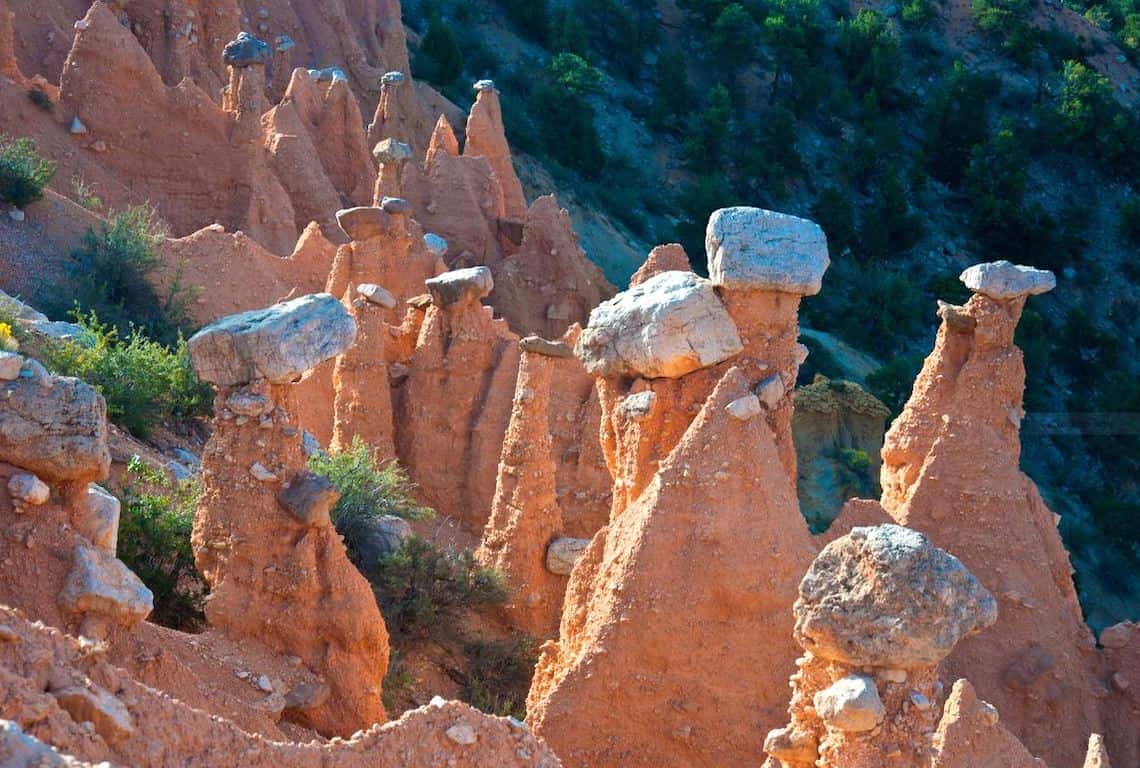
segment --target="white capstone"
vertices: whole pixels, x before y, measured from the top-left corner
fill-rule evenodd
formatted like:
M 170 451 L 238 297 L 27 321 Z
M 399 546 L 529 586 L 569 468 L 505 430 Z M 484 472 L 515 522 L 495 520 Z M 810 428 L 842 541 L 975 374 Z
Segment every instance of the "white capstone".
M 435 233 L 428 233 L 423 236 L 423 241 L 429 252 L 438 257 L 444 256 L 447 252 L 448 246 L 447 240 Z
M 961 272 L 960 279 L 968 289 L 975 293 L 980 293 L 995 299 L 1004 300 L 1022 296 L 1043 294 L 1056 287 L 1056 278 L 1053 272 L 1020 265 L 1016 265 L 1004 260 L 974 265 Z
M 812 221 L 789 215 L 754 207 L 730 207 L 715 211 L 709 219 L 706 232 L 706 246 L 710 278 L 715 286 L 736 289 L 778 291 L 801 295 L 814 295 L 820 291 L 823 276 L 830 263 L 824 231 Z

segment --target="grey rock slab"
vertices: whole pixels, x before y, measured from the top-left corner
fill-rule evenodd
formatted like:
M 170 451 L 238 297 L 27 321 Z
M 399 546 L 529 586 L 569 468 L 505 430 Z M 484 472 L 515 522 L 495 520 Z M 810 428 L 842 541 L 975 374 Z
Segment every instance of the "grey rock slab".
M 1008 261 L 1003 260 L 974 265 L 961 272 L 960 279 L 967 288 L 975 293 L 980 293 L 995 299 L 1004 300 L 1025 296 L 1043 294 L 1056 287 L 1056 278 L 1053 272 L 1022 265 L 1015 265 Z
M 262 378 L 277 384 L 295 382 L 307 371 L 351 348 L 356 336 L 356 323 L 340 302 L 326 292 L 304 296 L 263 309 L 249 311 L 225 317 L 201 329 L 188 342 L 191 358 L 200 379 L 221 386 L 239 386 Z

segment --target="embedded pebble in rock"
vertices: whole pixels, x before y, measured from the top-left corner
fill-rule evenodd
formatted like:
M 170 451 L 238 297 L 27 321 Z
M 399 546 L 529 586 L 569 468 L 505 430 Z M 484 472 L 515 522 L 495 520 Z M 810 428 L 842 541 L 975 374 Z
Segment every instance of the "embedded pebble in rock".
M 397 197 L 384 197 L 381 202 L 381 209 L 385 212 L 391 215 L 406 215 L 410 213 L 412 209 L 411 204 L 405 199 Z
M 257 480 L 263 482 L 274 482 L 278 480 L 277 475 L 272 472 L 259 462 L 255 462 L 250 468 L 250 474 Z
M 394 163 L 400 163 L 409 160 L 413 155 L 413 151 L 410 145 L 392 138 L 387 138 L 377 143 L 374 148 L 372 153 L 374 158 L 379 164 Z
M 302 432 L 301 439 L 302 451 L 307 458 L 317 455 L 323 455 L 324 451 L 317 437 L 307 430 Z
M 369 302 L 383 307 L 391 310 L 397 306 L 397 300 L 388 290 L 376 284 L 370 283 L 364 283 L 357 286 L 357 293 Z
M 117 538 L 121 509 L 121 504 L 119 499 L 97 484 L 91 483 L 73 514 L 73 522 L 77 531 L 98 548 L 115 555 L 117 547 Z
M 390 71 L 381 76 L 381 85 L 397 85 L 403 83 L 406 77 L 402 71 Z
M 657 274 L 604 302 L 591 311 L 588 326 L 580 333 L 575 350 L 588 371 L 595 376 L 611 377 L 678 378 L 693 371 L 714 365 L 739 353 L 743 348 L 736 326 L 716 293 L 712 283 L 690 272 L 670 271 Z
M 558 341 L 551 341 L 535 335 L 531 335 L 520 340 L 520 347 L 523 351 L 550 357 L 567 359 L 574 356 L 573 348 L 564 342 Z
M 464 723 L 460 723 L 448 728 L 445 733 L 449 739 L 458 744 L 466 746 L 475 744 L 477 740 L 477 736 L 474 730 L 471 726 Z
M 309 73 L 319 82 L 328 82 L 343 81 L 347 82 L 347 76 L 341 68 L 331 66 L 315 70 L 309 70 Z
M 389 231 L 390 215 L 379 207 L 365 206 L 339 210 L 335 215 L 339 227 L 350 240 L 360 242 L 384 235 Z
M 9 492 L 14 499 L 26 505 L 38 506 L 47 502 L 50 497 L 50 487 L 34 474 L 23 472 L 12 475 L 9 479 L 7 486 Z
M 448 247 L 447 241 L 439 235 L 434 233 L 428 233 L 423 236 L 423 241 L 429 252 L 438 257 L 442 257 L 446 254 Z
M 82 135 L 87 133 L 87 129 L 83 122 L 76 115 L 72 120 L 69 127 L 69 133 L 73 135 Z
M 885 709 L 873 680 L 865 675 L 849 675 L 836 681 L 827 688 L 814 694 L 813 704 L 821 719 L 831 727 L 847 732 L 859 732 L 872 730 L 884 719 Z
M 19 377 L 22 368 L 24 363 L 24 359 L 21 355 L 11 352 L 0 350 L 0 380 L 11 381 Z
M 773 374 L 760 382 L 756 387 L 756 393 L 759 400 L 766 408 L 770 409 L 775 408 L 783 397 L 786 391 L 782 378 L 779 374 Z
M 265 64 L 271 57 L 270 46 L 246 32 L 240 32 L 235 39 L 226 44 L 223 50 L 223 63 L 236 68 L 245 68 L 258 64 Z
M 796 641 L 817 656 L 852 665 L 902 668 L 934 666 L 944 658 L 958 641 L 993 624 L 997 618 L 997 601 L 955 557 L 933 545 L 920 533 L 895 525 L 857 527 L 824 548 L 804 576 L 794 608 Z
M 656 399 L 656 393 L 651 390 L 647 390 L 631 394 L 624 398 L 619 406 L 621 411 L 626 417 L 636 421 L 646 418 L 650 412 Z
M 238 386 L 262 379 L 275 383 L 291 383 L 322 362 L 341 354 L 353 344 L 356 334 L 355 322 L 343 305 L 329 294 L 312 294 L 271 306 L 221 318 L 196 333 L 188 342 L 190 355 L 197 374 L 202 380 L 222 386 Z
M 732 401 L 726 407 L 726 411 L 735 418 L 743 421 L 751 418 L 761 413 L 760 399 L 754 395 L 748 395 Z
M 237 416 L 258 417 L 272 410 L 273 405 L 269 398 L 261 395 L 238 391 L 228 396 L 226 400 L 226 407 Z
M 569 575 L 578 560 L 590 544 L 591 539 L 563 537 L 552 540 L 548 547 L 546 557 L 546 568 L 553 573 L 561 575 Z
M 493 277 L 490 269 L 484 265 L 447 272 L 425 281 L 433 302 L 437 306 L 444 308 L 470 301 L 478 301 L 490 295 L 494 287 Z
M 134 725 L 127 707 L 109 692 L 98 688 L 94 690 L 85 687 L 70 686 L 50 691 L 57 704 L 77 723 L 90 723 L 95 733 L 111 744 L 116 744 L 130 737 L 135 731 Z
M 288 35 L 278 35 L 275 40 L 275 51 L 278 53 L 284 53 L 294 48 L 295 44 L 294 40 Z
M 1002 300 L 1011 299 L 1029 295 L 1040 295 L 1056 288 L 1056 278 L 1053 272 L 1020 265 L 1016 265 L 1004 260 L 994 262 L 973 265 L 962 272 L 960 278 L 963 284 L 974 293 L 980 293 L 995 299 Z
M 830 263 L 825 235 L 822 229 L 812 221 L 782 213 L 751 207 L 730 207 L 715 211 L 710 217 L 706 232 L 706 245 L 710 278 L 715 286 L 733 289 L 778 291 L 802 295 L 814 295 L 820 291 L 823 276 Z

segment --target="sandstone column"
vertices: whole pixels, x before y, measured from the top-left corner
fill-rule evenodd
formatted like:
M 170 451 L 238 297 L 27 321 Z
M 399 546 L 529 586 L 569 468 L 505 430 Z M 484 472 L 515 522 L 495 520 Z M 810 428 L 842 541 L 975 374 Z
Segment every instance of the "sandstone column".
M 211 624 L 233 638 L 253 638 L 276 651 L 297 657 L 328 684 L 285 713 L 324 734 L 345 736 L 386 718 L 379 696 L 387 664 L 387 633 L 369 585 L 349 561 L 329 515 L 338 495 L 327 481 L 308 472 L 296 423 L 297 403 L 292 383 L 317 364 L 345 351 L 355 340 L 356 326 L 342 304 L 328 294 L 317 294 L 215 321 L 189 339 L 190 354 L 199 377 L 218 386 L 213 431 L 203 455 L 202 476 L 205 489 L 195 520 L 192 539 L 196 564 L 211 589 L 205 612 Z

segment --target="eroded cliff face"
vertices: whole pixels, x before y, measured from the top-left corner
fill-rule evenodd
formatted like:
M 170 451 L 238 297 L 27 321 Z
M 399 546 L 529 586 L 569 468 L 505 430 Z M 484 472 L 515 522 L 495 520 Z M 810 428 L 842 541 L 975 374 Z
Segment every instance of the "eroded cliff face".
M 1014 331 L 1029 291 L 1001 294 L 977 291 L 964 307 L 943 306 L 937 340 L 904 411 L 887 434 L 882 455 L 883 507 L 896 521 L 926 533 L 934 543 L 955 554 L 996 594 L 1000 618 L 992 628 L 962 643 L 946 661 L 945 669 L 951 677 L 969 677 L 981 696 L 998 708 L 1005 726 L 1034 753 L 1047 756 L 1060 768 L 1081 765 L 1088 733 L 1102 731 L 1102 708 L 1110 702 L 1092 635 L 1082 620 L 1072 580 L 1072 569 L 1057 530 L 1057 517 L 1048 509 L 1032 481 L 1019 470 L 1019 431 L 1025 375 L 1021 353 L 1013 343 Z

